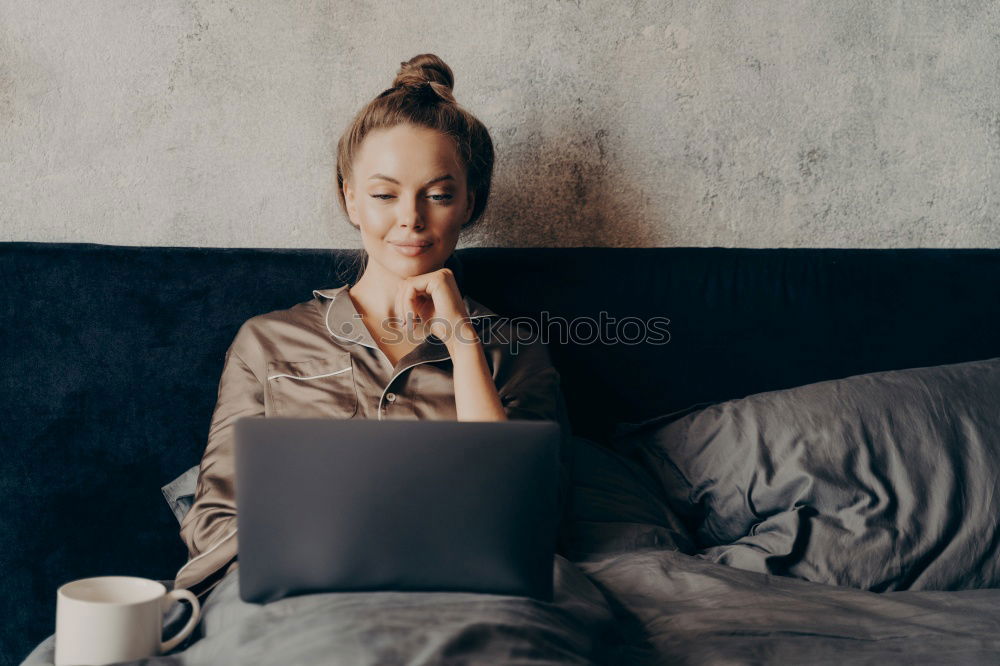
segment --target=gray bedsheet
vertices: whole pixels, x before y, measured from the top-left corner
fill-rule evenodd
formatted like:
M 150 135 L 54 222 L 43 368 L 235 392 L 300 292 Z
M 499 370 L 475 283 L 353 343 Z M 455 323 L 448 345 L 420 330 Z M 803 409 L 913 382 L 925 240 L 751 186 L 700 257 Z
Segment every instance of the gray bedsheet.
M 573 561 L 599 587 L 614 610 L 619 644 L 604 651 L 609 664 L 908 664 L 1000 664 L 1000 589 L 949 591 L 900 591 L 879 593 L 740 569 L 710 561 L 680 534 L 679 521 L 643 466 L 581 439 L 576 450 Z
M 602 656 L 596 651 L 601 633 L 611 628 L 612 612 L 600 592 L 574 564 L 558 555 L 554 562 L 554 598 L 551 603 L 513 596 L 442 592 L 384 592 L 324 593 L 290 597 L 264 605 L 249 604 L 239 600 L 238 569 L 227 575 L 205 599 L 199 638 L 187 648 L 172 655 L 128 662 L 132 664 L 172 664 L 185 666 L 307 664 L 358 666 L 381 664 L 602 664 Z M 53 664 L 54 636 L 50 636 L 32 652 L 24 664 Z
M 235 571 L 208 596 L 203 623 L 204 637 L 179 654 L 129 663 L 140 664 L 501 664 L 869 664 L 1000 664 L 1000 590 L 877 593 L 744 571 L 669 550 L 647 548 L 574 564 L 557 557 L 557 597 L 552 605 L 510 597 L 447 593 L 356 593 L 320 594 L 289 598 L 261 607 L 239 601 Z M 589 581 L 605 594 L 615 614 L 615 626 L 621 637 L 594 642 L 608 623 L 607 608 Z M 52 636 L 32 652 L 25 664 L 52 664 Z
M 571 561 L 558 555 L 554 563 L 555 598 L 551 604 L 517 597 L 462 593 L 375 592 L 314 594 L 283 599 L 262 607 L 239 600 L 237 571 L 226 577 L 206 599 L 200 638 L 173 655 L 130 663 L 196 666 L 211 664 L 646 664 L 1000 664 L 1000 589 L 953 591 L 904 591 L 879 593 L 742 570 L 682 552 L 691 547 L 648 473 L 634 462 L 582 440 L 576 454 Z M 28 665 L 51 664 L 54 644 L 51 635 L 23 662 Z
M 614 604 L 618 626 L 631 645 L 618 651 L 616 664 L 860 664 L 955 665 L 1000 664 L 1000 589 L 949 591 L 907 591 L 878 593 L 747 571 L 669 550 L 646 549 L 578 563 Z

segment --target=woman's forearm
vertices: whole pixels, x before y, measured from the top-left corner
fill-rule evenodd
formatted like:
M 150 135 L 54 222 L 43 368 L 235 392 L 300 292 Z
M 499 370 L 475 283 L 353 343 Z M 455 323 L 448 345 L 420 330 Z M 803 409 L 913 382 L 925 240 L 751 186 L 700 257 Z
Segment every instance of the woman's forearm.
M 481 342 L 475 330 L 469 322 L 465 322 L 459 333 L 451 337 L 447 345 L 453 364 L 453 374 L 457 421 L 508 421 L 489 368 Z

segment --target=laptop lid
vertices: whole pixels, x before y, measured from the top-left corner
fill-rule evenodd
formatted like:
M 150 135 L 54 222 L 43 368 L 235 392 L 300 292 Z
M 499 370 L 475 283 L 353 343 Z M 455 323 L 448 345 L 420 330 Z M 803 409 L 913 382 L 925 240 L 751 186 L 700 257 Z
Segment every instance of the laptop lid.
M 560 426 L 553 421 L 484 422 L 243 417 L 235 423 L 236 488 L 240 595 L 244 601 L 264 603 L 292 595 L 324 591 L 395 590 L 459 591 L 528 596 L 551 601 L 553 561 L 558 523 L 558 477 Z

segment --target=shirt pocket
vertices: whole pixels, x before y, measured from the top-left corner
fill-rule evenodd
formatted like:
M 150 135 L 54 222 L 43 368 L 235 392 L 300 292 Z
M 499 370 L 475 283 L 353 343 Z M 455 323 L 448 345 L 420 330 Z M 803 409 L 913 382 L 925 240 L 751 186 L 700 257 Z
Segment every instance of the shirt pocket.
M 350 419 L 358 412 L 358 398 L 352 358 L 349 351 L 321 358 L 301 361 L 274 360 L 267 363 L 267 383 L 273 415 L 284 417 Z

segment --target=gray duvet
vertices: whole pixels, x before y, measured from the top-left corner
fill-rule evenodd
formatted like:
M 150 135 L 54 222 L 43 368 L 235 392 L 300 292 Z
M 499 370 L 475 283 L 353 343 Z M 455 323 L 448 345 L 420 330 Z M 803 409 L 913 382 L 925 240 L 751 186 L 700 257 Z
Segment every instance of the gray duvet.
M 787 567 L 784 575 L 740 568 L 715 560 L 717 544 L 708 544 L 688 527 L 692 518 L 676 500 L 694 497 L 690 492 L 673 498 L 662 484 L 666 466 L 658 469 L 577 438 L 570 551 L 554 559 L 555 599 L 549 603 L 514 597 L 466 593 L 369 592 L 315 594 L 287 598 L 262 606 L 242 602 L 238 595 L 238 570 L 229 575 L 207 597 L 198 639 L 173 655 L 131 663 L 201 665 L 230 664 L 783 664 L 1000 664 L 1000 589 L 873 591 L 806 580 Z M 983 397 L 967 394 L 961 404 L 967 407 L 954 422 L 957 432 L 976 433 L 966 451 L 985 451 L 996 433 L 973 428 L 968 409 Z M 686 428 L 685 433 L 726 431 L 703 427 L 706 418 L 693 415 L 687 423 L 664 424 L 649 441 L 657 446 L 663 462 L 672 452 L 665 428 Z M 23 663 L 52 664 L 53 637 L 49 637 Z M 929 374 L 925 372 L 908 377 L 880 377 L 878 381 L 931 387 Z M 829 384 L 826 388 L 837 393 L 842 414 L 851 399 L 846 384 Z M 967 500 L 950 506 L 969 515 L 980 508 Z M 950 382 L 961 372 L 971 376 L 984 368 L 968 366 L 947 374 Z M 797 392 L 799 422 L 816 412 L 803 411 L 803 392 Z M 856 560 L 852 575 L 865 580 L 865 560 Z M 793 479 L 796 502 L 805 497 L 802 484 Z M 962 489 L 961 483 L 950 477 L 936 481 Z M 980 525 L 995 525 L 996 517 L 979 516 Z M 948 580 L 966 582 L 976 576 L 968 573 Z M 928 387 L 928 401 L 945 399 Z M 991 546 L 994 531 L 986 531 L 985 549 Z M 744 418 L 750 409 L 726 409 Z M 694 481 L 693 466 L 685 469 L 687 482 Z M 799 531 L 792 540 L 808 539 L 811 533 Z M 863 405 L 878 405 L 869 391 Z M 885 528 L 884 511 L 875 525 Z M 756 433 L 745 426 L 732 432 Z M 750 404 L 761 415 L 761 401 Z M 719 452 L 717 439 L 707 450 Z M 983 463 L 970 469 L 991 469 Z
M 871 592 L 746 571 L 672 551 L 647 549 L 580 564 L 589 577 L 596 582 L 615 607 L 619 628 L 630 644 L 619 648 L 605 663 L 622 664 L 869 664 L 883 666 L 890 664 L 1000 664 L 1000 589 L 941 592 Z
M 344 664 L 638 664 L 1000 664 L 1000 590 L 876 593 L 745 571 L 673 551 L 647 547 L 574 564 L 557 556 L 557 595 L 552 605 L 513 597 L 450 593 L 336 593 L 291 597 L 261 607 L 239 601 L 236 571 L 211 592 L 204 607 L 203 637 L 181 653 L 129 663 L 202 665 L 229 664 Z M 54 644 L 51 636 L 31 654 L 24 664 L 51 664 Z M 613 625 L 616 634 L 600 636 Z

